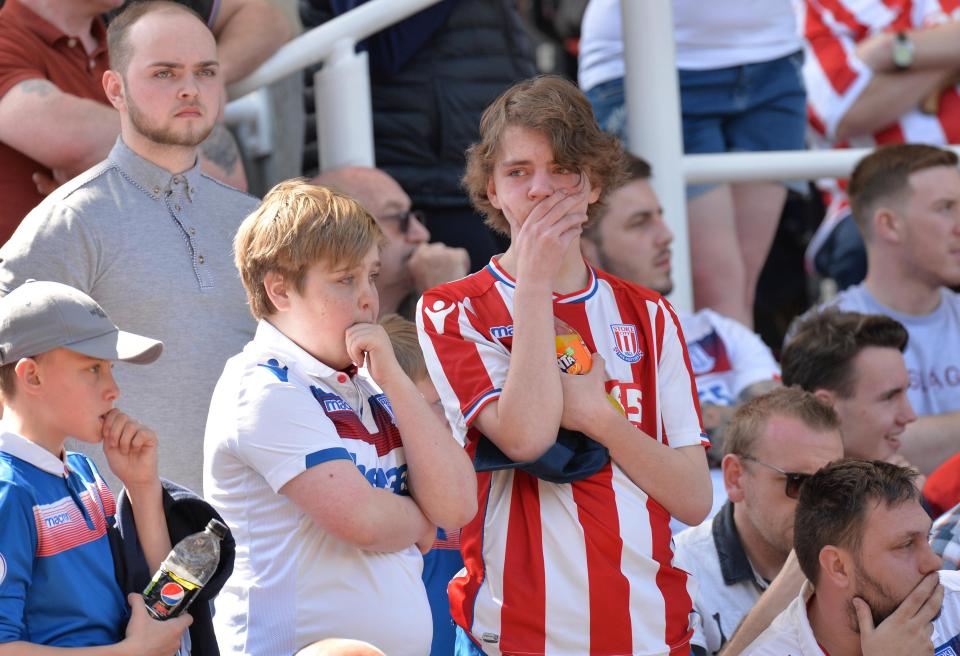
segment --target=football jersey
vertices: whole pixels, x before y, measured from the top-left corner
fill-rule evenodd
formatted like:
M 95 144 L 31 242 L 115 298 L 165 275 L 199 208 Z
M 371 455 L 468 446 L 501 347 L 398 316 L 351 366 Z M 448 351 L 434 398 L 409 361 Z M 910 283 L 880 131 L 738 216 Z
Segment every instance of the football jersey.
M 693 581 L 674 565 L 669 512 L 630 480 L 614 461 L 587 478 L 568 484 L 549 483 L 516 469 L 478 473 L 479 513 L 460 533 L 466 571 L 450 583 L 451 615 L 488 654 L 689 654 Z M 676 315 L 663 297 L 651 291 L 589 268 L 589 282 L 582 291 L 554 297 L 554 315 L 576 330 L 590 349 L 605 358 L 606 390 L 620 402 L 628 419 L 648 436 L 637 433 L 637 439 L 654 439 L 672 447 L 704 445 L 694 383 Z M 499 397 L 511 361 L 515 281 L 493 259 L 481 272 L 431 290 L 422 297 L 416 316 L 424 355 L 454 434 L 473 456 L 480 434 L 471 424 L 481 409 Z
M 229 359 L 213 394 L 204 442 L 204 487 L 207 498 L 231 528 L 237 545 L 234 571 L 215 601 L 214 626 L 221 651 L 231 654 L 290 654 L 314 642 L 329 637 L 360 639 L 371 643 L 392 656 L 421 656 L 429 651 L 432 625 L 427 597 L 421 578 L 423 560 L 415 545 L 395 552 L 366 551 L 323 530 L 280 490 L 286 483 L 310 468 L 336 459 L 352 462 L 371 485 L 401 495 L 409 495 L 404 451 L 388 400 L 363 371 L 354 374 L 333 370 L 311 356 L 268 322 L 260 321 L 255 337 L 240 354 Z
M 704 309 L 692 314 L 679 313 L 680 319 L 701 404 L 708 403 L 724 406 L 734 405 L 745 388 L 762 381 L 779 380 L 780 370 L 770 350 L 758 335 L 742 324 L 708 309 Z
M 125 597 L 117 583 L 107 529 L 114 521 L 116 507 L 114 498 L 91 461 L 82 454 L 68 452 L 65 461 L 19 435 L 4 431 L 0 436 L 0 643 L 22 640 L 38 644 L 71 647 L 106 645 L 120 641 L 128 610 Z
M 920 29 L 960 19 L 960 0 L 917 0 L 898 2 L 882 0 L 801 0 L 796 2 L 798 27 L 805 38 L 804 81 L 807 92 L 809 124 L 808 141 L 812 148 L 865 147 L 897 143 L 960 144 L 960 86 L 946 89 L 940 97 L 937 114 L 925 114 L 917 107 L 908 110 L 899 120 L 871 135 L 861 135 L 842 142 L 835 140 L 835 132 L 841 120 L 873 78 L 872 70 L 855 54 L 859 42 L 879 33 Z M 844 183 L 826 178 L 818 183 L 828 195 L 830 205 L 827 216 L 832 222 L 849 212 Z

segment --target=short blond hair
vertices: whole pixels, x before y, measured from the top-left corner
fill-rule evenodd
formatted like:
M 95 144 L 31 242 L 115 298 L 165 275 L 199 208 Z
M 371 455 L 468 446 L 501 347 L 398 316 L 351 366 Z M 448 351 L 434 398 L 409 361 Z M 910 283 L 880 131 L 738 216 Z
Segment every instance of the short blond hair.
M 379 322 L 386 332 L 389 338 L 399 365 L 406 375 L 415 382 L 428 376 L 425 360 L 419 342 L 415 324 L 399 315 L 394 313 L 383 315 Z
M 234 239 L 234 258 L 245 288 L 252 313 L 257 320 L 272 315 L 277 311 L 266 292 L 263 280 L 268 272 L 280 273 L 298 292 L 302 292 L 304 277 L 309 267 L 322 261 L 334 268 L 357 266 L 372 246 L 380 246 L 385 238 L 373 216 L 353 199 L 324 187 L 310 185 L 302 179 L 293 179 L 278 184 L 267 193 L 260 205 L 242 222 Z

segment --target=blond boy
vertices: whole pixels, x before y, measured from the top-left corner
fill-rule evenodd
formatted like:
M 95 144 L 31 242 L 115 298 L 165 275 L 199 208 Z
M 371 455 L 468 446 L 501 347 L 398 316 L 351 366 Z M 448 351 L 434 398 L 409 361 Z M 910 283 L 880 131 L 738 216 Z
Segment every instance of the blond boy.
M 324 188 L 290 180 L 275 187 L 242 224 L 235 239 L 235 257 L 258 327 L 254 340 L 228 362 L 214 392 L 205 436 L 204 485 L 208 498 L 234 531 L 238 549 L 234 574 L 218 598 L 214 622 L 221 650 L 233 654 L 291 653 L 321 639 L 340 637 L 365 641 L 394 656 L 428 652 L 432 623 L 421 577 L 422 559 L 415 543 L 432 539 L 436 525 L 455 530 L 475 514 L 475 485 L 469 461 L 398 364 L 384 330 L 374 323 L 378 314 L 377 277 L 382 234 L 372 216 L 355 201 Z
M 116 579 L 107 528 L 114 523 L 115 499 L 92 461 L 84 455 L 63 450 L 68 435 L 90 444 L 101 442 L 109 466 L 126 487 L 136 519 L 137 535 L 149 565 L 154 570 L 170 549 L 157 472 L 157 435 L 113 406 L 120 392 L 111 373 L 115 359 L 142 365 L 154 361 L 163 349 L 160 342 L 119 330 L 91 298 L 68 286 L 53 282 L 27 282 L 0 300 L 0 389 L 3 399 L 3 417 L 0 423 L 0 646 L 2 656 L 54 656 L 81 647 L 85 656 L 132 655 L 168 656 L 177 650 L 182 633 L 191 622 L 189 615 L 162 623 L 150 618 L 138 594 L 125 599 Z

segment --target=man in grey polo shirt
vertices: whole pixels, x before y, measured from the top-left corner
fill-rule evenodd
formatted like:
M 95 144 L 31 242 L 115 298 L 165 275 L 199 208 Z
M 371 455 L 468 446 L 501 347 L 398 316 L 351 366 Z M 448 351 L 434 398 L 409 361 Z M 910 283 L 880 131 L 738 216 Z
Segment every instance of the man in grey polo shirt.
M 12 237 L 0 250 L 0 289 L 8 292 L 29 278 L 63 282 L 89 293 L 117 322 L 164 341 L 165 354 L 149 372 L 118 366 L 115 373 L 130 413 L 156 429 L 160 442 L 160 475 L 201 492 L 203 433 L 210 396 L 227 358 L 237 352 L 253 337 L 254 325 L 245 306 L 245 294 L 232 261 L 232 237 L 243 218 L 258 205 L 256 199 L 201 174 L 196 149 L 213 127 L 223 101 L 214 37 L 200 18 L 180 5 L 153 2 L 133 5 L 110 24 L 108 37 L 112 69 L 104 75 L 105 94 L 121 115 L 121 136 L 105 161 L 60 187 L 26 217 Z
M 700 588 L 693 604 L 698 618 L 694 623 L 693 654 L 700 656 L 718 652 L 787 560 L 793 541 L 793 514 L 802 481 L 831 461 L 844 457 L 838 417 L 831 407 L 811 394 L 794 387 L 777 389 L 740 405 L 727 427 L 722 465 L 724 482 L 729 500 L 712 520 L 677 534 L 675 563 L 693 575 Z

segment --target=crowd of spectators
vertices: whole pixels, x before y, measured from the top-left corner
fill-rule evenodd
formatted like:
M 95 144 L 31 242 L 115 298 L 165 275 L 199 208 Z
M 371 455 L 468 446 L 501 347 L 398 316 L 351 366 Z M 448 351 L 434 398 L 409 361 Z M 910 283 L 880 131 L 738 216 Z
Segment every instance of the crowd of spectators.
M 641 145 L 626 143 L 623 42 L 619 0 L 521 4 L 510 0 L 443 0 L 358 44 L 369 56 L 377 165 L 316 170 L 266 189 L 248 182 L 237 138 L 223 122 L 226 85 L 250 74 L 293 35 L 292 8 L 308 28 L 347 13 L 367 0 L 0 0 L 0 291 L 0 654 L 251 654 L 472 656 L 505 654 L 898 656 L 960 652 L 960 561 L 960 166 L 951 149 L 960 116 L 957 39 L 960 11 L 951 0 L 672 3 L 685 153 L 872 146 L 847 180 L 818 180 L 829 209 L 808 250 L 810 265 L 842 288 L 796 317 L 782 344 L 767 345 L 753 330 L 755 293 L 790 182 L 687 186 L 695 310 L 673 308 L 672 240 Z M 217 571 L 184 616 L 160 623 L 137 596 L 177 540 L 201 529 L 211 517 L 228 525 Z M 577 80 L 537 73 L 529 13 L 581 16 Z

